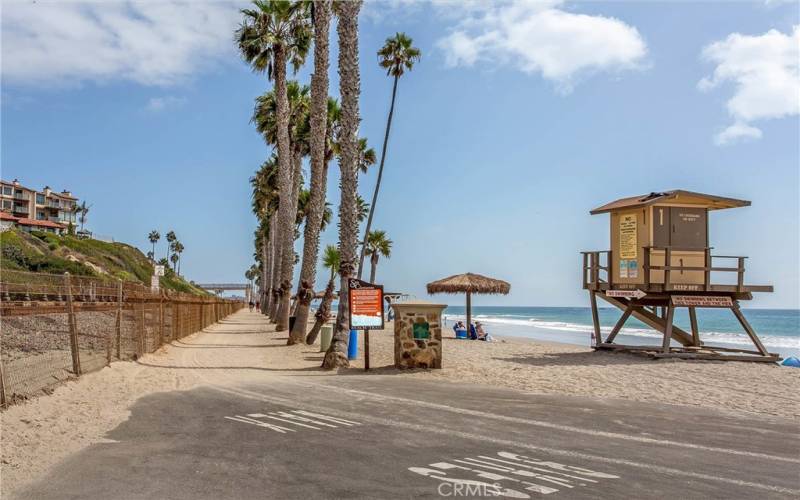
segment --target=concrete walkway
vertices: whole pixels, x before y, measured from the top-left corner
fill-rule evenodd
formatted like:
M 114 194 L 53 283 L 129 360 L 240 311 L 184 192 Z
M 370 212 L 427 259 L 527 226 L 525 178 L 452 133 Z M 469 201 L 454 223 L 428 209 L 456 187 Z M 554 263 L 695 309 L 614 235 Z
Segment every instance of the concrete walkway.
M 242 311 L 185 342 L 173 344 L 164 356 L 143 361 L 154 368 L 189 370 L 201 380 L 193 389 L 154 394 L 138 400 L 129 419 L 106 436 L 111 441 L 92 446 L 64 461 L 50 476 L 22 491 L 19 498 L 42 499 L 80 498 L 84 499 L 355 498 L 434 498 L 454 496 L 477 498 L 502 495 L 512 498 L 796 498 L 800 493 L 800 440 L 797 426 L 789 421 L 732 416 L 708 410 L 661 405 L 558 396 L 542 396 L 516 391 L 411 378 L 403 375 L 332 375 L 316 369 L 317 349 L 306 346 L 286 347 L 260 315 Z

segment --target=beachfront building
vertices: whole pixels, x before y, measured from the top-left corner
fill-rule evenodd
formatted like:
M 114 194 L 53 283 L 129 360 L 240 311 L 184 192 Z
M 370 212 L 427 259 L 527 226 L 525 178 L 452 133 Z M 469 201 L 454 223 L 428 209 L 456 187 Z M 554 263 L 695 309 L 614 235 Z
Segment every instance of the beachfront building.
M 11 227 L 17 227 L 22 230 L 27 231 L 37 230 L 61 234 L 67 231 L 70 224 L 76 225 L 76 213 L 77 199 L 67 190 L 57 192 L 46 186 L 40 191 L 23 186 L 18 179 L 11 181 L 0 181 L 0 229 L 5 230 Z
M 749 201 L 680 190 L 674 190 L 620 199 L 591 210 L 592 215 L 609 213 L 610 217 L 610 250 L 583 252 L 583 288 L 589 290 L 594 327 L 594 345 L 596 349 L 621 349 L 644 352 L 656 358 L 723 359 L 772 362 L 780 358 L 767 351 L 740 309 L 739 300 L 751 300 L 753 292 L 773 292 L 773 286 L 745 284 L 744 278 L 746 257 L 713 254 L 709 239 L 709 212 L 716 210 L 750 206 Z M 730 309 L 757 349 L 751 350 L 705 346 L 701 340 L 695 309 L 707 307 Z M 614 343 L 616 336 L 631 316 L 664 334 L 661 346 L 625 346 Z M 621 310 L 623 314 L 606 338 L 602 337 L 597 308 L 598 297 Z M 687 308 L 692 332 L 686 332 L 674 324 L 675 308 Z M 680 347 L 672 347 L 671 340 L 676 340 Z

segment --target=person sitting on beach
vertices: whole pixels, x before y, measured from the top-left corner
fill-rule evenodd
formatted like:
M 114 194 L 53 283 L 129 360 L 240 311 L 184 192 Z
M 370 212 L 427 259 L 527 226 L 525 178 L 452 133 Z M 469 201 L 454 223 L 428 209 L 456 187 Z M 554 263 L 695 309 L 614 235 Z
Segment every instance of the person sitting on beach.
M 475 328 L 477 336 L 477 340 L 480 340 L 485 341 L 487 335 L 483 328 L 482 323 L 478 322 L 476 322 L 476 324 Z
M 477 340 L 478 338 L 476 328 L 474 323 L 470 323 L 469 336 L 470 340 Z
M 456 333 L 456 335 L 459 330 L 465 330 L 466 328 L 464 326 L 463 322 L 459 320 L 455 322 L 452 328 Z

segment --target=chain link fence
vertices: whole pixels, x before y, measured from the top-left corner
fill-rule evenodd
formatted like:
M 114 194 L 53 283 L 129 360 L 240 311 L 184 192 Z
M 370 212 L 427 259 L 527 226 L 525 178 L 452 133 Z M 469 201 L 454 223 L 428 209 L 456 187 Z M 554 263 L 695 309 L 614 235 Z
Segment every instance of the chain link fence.
M 243 302 L 167 291 L 155 292 L 140 284 L 111 280 L 64 275 L 55 275 L 3 270 L 0 280 L 0 404 L 6 405 L 43 392 L 48 393 L 59 383 L 102 368 L 117 360 L 133 360 L 155 351 L 165 344 L 196 332 L 243 307 Z

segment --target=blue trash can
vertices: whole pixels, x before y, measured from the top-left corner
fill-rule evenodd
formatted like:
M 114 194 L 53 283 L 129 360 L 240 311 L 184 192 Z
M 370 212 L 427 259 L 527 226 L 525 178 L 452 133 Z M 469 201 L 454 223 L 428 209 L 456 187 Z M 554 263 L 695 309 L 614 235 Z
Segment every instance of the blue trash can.
M 357 330 L 350 330 L 349 340 L 348 345 L 348 359 L 353 360 L 357 359 L 358 347 L 358 337 Z
M 467 339 L 467 330 L 465 329 L 457 329 L 459 330 L 455 330 L 457 340 L 458 339 Z

